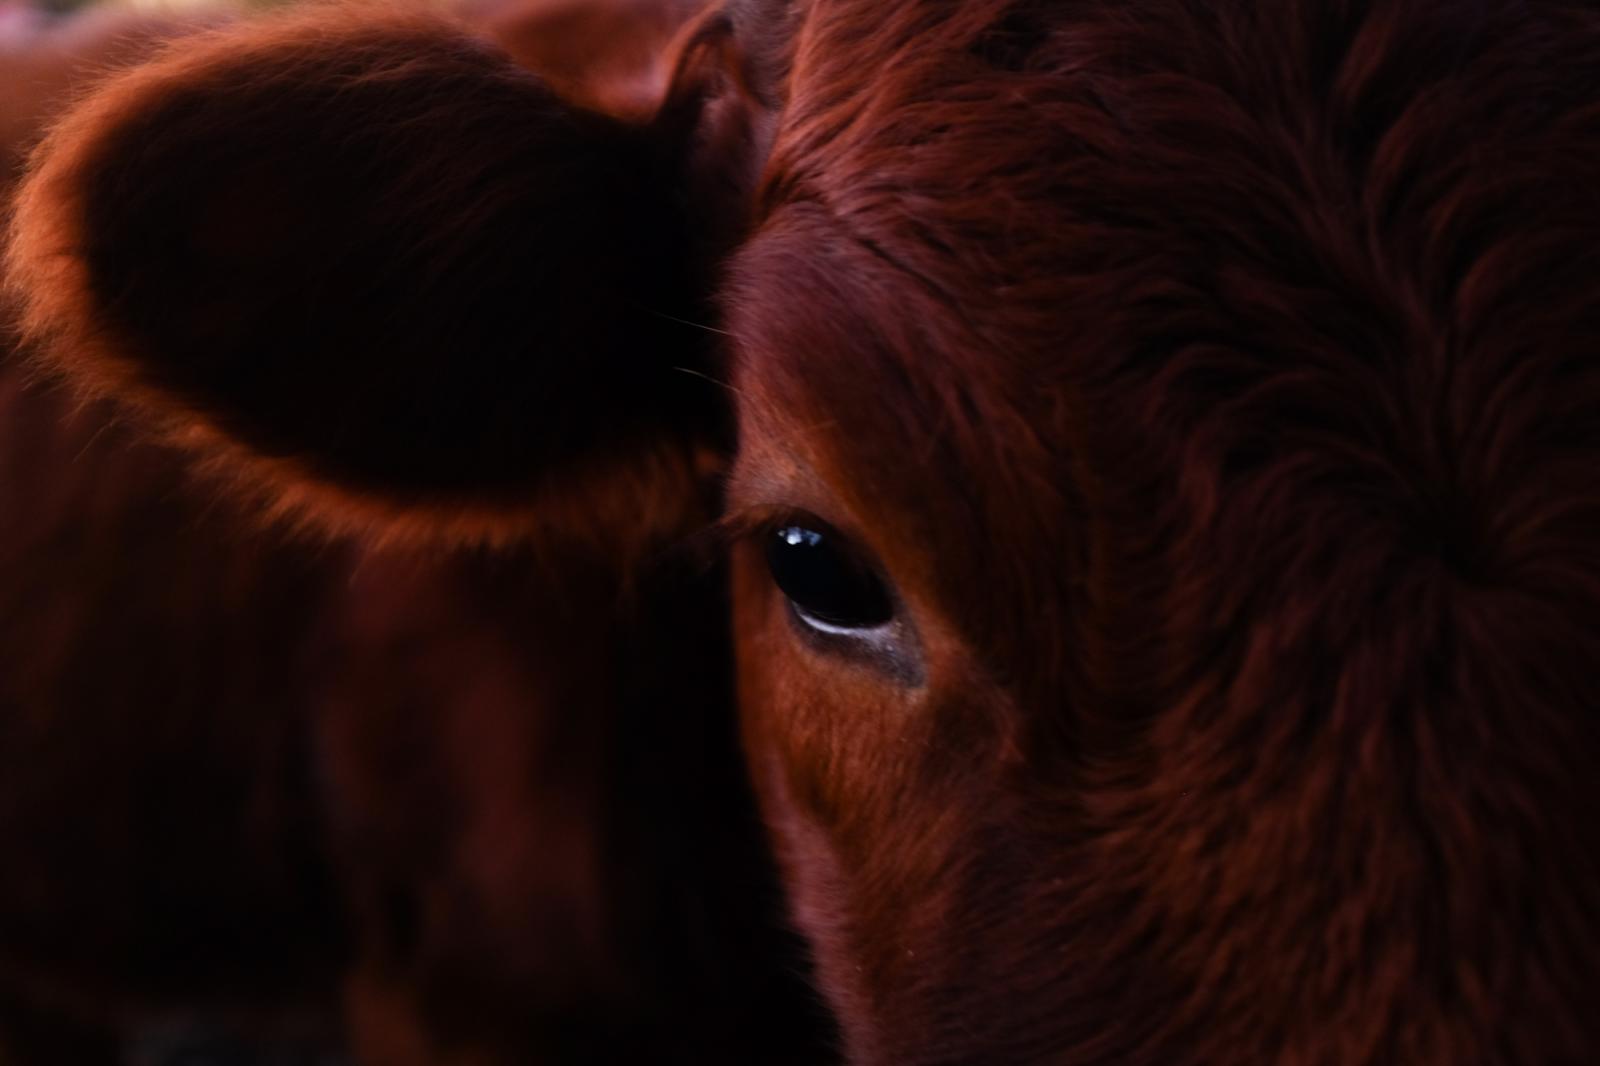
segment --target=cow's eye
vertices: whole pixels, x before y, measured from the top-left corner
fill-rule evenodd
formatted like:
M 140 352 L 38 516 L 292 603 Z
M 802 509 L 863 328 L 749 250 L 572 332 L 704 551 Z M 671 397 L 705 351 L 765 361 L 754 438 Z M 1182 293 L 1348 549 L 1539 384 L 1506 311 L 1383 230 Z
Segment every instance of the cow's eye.
M 875 628 L 891 621 L 894 616 L 893 603 L 883 581 L 839 535 L 825 528 L 798 524 L 786 524 L 774 529 L 767 546 L 767 561 L 774 581 L 790 602 L 802 623 L 826 633 L 848 633 Z

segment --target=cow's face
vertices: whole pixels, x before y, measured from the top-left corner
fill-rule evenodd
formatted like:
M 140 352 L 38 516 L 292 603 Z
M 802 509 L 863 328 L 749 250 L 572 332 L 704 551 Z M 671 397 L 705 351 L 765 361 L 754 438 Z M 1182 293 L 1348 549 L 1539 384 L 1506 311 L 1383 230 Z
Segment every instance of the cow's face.
M 325 526 L 456 537 L 595 536 L 627 567 L 695 524 L 708 485 L 720 485 L 733 559 L 733 619 L 746 750 L 792 901 L 853 1062 L 1577 1062 L 1600 1044 L 1582 1005 L 1597 979 L 1600 800 L 1592 783 L 1600 514 L 1593 486 L 1600 402 L 1589 346 L 1600 330 L 1593 189 L 1600 186 L 1594 94 L 1600 23 L 1582 4 L 1461 5 L 1399 0 L 1359 14 L 1339 4 L 899 5 L 822 0 L 765 20 L 746 5 L 691 32 L 668 107 L 647 127 L 598 122 L 436 26 L 387 29 L 325 16 L 239 35 L 115 84 L 55 135 L 24 197 L 13 261 L 38 334 L 77 379 L 129 397 L 271 499 Z M 286 150 L 252 137 L 264 118 L 343 160 L 293 188 L 250 180 Z M 163 151 L 184 164 L 182 203 L 145 192 L 164 187 Z M 174 325 L 166 312 L 196 291 L 200 310 Z
M 1435 1062 L 1576 1057 L 1597 1046 L 1574 989 L 1594 986 L 1593 963 L 1539 939 L 1596 944 L 1594 865 L 1595 828 L 1571 814 L 1600 802 L 1585 767 L 1598 740 L 1591 705 L 1597 559 L 1595 309 L 1600 139 L 1589 82 L 1600 21 L 1557 3 L 1463 16 L 1459 5 L 1404 2 L 1361 16 L 1334 4 L 1102 5 L 817 5 L 797 40 L 753 228 L 721 291 L 740 435 L 727 501 L 735 548 L 735 626 L 747 749 L 802 926 L 856 1062 Z

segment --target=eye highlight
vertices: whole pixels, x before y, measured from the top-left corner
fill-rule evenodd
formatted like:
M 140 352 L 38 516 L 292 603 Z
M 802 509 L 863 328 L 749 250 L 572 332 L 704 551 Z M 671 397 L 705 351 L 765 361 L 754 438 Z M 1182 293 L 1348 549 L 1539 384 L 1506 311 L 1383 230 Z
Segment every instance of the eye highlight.
M 820 525 L 789 523 L 775 528 L 767 539 L 766 552 L 768 567 L 774 582 L 789 600 L 801 622 L 824 633 L 851 634 L 880 627 L 894 620 L 894 605 L 882 579 L 838 534 Z

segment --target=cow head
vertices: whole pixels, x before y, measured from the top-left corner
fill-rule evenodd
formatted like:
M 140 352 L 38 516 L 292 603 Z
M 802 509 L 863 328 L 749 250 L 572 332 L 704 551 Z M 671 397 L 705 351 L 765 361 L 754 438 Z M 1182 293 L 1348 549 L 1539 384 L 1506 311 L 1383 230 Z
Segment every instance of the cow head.
M 286 514 L 384 536 L 596 539 L 625 568 L 638 546 L 693 527 L 721 471 L 745 747 L 793 905 L 853 1062 L 1359 1062 L 1580 1061 L 1600 1047 L 1587 999 L 1600 980 L 1600 795 L 1589 766 L 1600 747 L 1593 662 L 1600 660 L 1600 382 L 1590 350 L 1599 331 L 1600 18 L 1581 2 L 1002 4 L 821 0 L 786 7 L 737 4 L 686 31 L 668 100 L 649 123 L 603 119 L 438 22 L 322 12 L 227 35 L 112 83 L 55 132 L 24 193 L 10 259 L 36 335 L 75 381 L 119 396 Z

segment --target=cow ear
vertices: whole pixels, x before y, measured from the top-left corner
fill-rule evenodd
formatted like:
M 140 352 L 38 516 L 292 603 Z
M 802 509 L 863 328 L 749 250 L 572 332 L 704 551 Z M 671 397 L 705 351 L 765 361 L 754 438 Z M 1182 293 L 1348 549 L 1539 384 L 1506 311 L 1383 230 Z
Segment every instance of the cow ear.
M 79 387 L 115 398 L 273 507 L 323 527 L 409 537 L 506 541 L 558 525 L 579 536 L 683 522 L 725 425 L 704 303 L 726 226 L 704 224 L 706 183 L 688 171 L 704 164 L 690 86 L 656 120 L 631 124 L 563 102 L 542 80 L 453 24 L 435 18 L 324 10 L 221 32 L 111 81 L 68 116 L 43 143 L 18 198 L 7 264 L 31 346 Z

